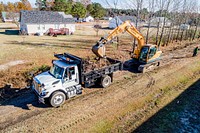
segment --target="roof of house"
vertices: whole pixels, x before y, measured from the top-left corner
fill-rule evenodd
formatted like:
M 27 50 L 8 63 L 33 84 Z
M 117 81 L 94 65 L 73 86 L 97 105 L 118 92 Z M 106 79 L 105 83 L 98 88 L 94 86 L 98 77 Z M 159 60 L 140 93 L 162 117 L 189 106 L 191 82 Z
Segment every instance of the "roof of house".
M 137 19 L 133 16 L 115 16 L 118 18 L 122 21 L 125 22 L 126 20 L 130 20 L 131 22 L 135 22 L 136 20 Z
M 24 10 L 20 12 L 20 22 L 28 23 L 33 24 L 47 24 L 64 23 L 73 23 L 75 22 L 74 18 L 70 15 L 66 15 L 62 12 L 58 12 L 46 11 L 28 11 Z

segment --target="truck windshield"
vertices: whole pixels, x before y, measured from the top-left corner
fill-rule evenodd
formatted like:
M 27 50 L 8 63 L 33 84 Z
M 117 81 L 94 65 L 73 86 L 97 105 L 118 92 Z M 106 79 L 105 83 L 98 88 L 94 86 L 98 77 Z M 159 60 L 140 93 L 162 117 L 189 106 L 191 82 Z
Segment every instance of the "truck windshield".
M 51 67 L 50 72 L 55 78 L 60 79 L 62 78 L 64 70 L 64 68 L 62 68 L 54 64 L 54 65 Z

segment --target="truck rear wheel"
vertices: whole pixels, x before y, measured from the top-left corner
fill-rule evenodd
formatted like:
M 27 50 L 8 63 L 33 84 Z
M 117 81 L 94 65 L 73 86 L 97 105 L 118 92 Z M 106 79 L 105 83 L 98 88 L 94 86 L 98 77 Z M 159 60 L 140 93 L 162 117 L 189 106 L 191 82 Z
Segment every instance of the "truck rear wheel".
M 101 80 L 101 86 L 104 88 L 108 87 L 111 83 L 111 77 L 107 75 L 105 76 L 103 76 Z
M 58 92 L 54 92 L 51 96 L 49 100 L 51 105 L 51 106 L 55 107 L 59 107 L 60 106 L 65 102 L 66 98 L 66 96 L 63 92 L 57 91 Z

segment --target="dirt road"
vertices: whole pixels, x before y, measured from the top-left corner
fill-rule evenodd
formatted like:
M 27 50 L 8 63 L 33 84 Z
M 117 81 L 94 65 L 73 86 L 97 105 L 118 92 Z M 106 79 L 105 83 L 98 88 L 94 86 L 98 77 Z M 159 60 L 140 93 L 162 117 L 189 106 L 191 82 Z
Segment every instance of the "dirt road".
M 157 108 L 155 100 L 159 98 L 160 91 L 164 90 L 171 85 L 176 85 L 181 74 L 187 76 L 192 76 L 193 72 L 190 64 L 194 64 L 195 68 L 199 66 L 199 63 L 195 64 L 199 57 L 191 58 L 193 47 L 188 47 L 190 46 L 172 51 L 168 51 L 164 53 L 162 66 L 157 70 L 143 74 L 132 73 L 127 71 L 119 72 L 115 74 L 115 81 L 109 88 L 105 89 L 96 88 L 95 90 L 85 89 L 84 94 L 67 101 L 61 108 L 50 108 L 44 105 L 37 103 L 37 99 L 33 93 L 34 92 L 28 91 L 24 92 L 18 96 L 6 101 L 2 101 L 0 108 L 0 129 L 2 133 L 9 132 L 80 132 L 115 132 L 120 131 L 127 132 L 136 128 L 152 114 L 147 113 L 150 111 L 154 112 L 153 108 Z M 129 119 L 130 121 L 131 127 L 129 124 Z

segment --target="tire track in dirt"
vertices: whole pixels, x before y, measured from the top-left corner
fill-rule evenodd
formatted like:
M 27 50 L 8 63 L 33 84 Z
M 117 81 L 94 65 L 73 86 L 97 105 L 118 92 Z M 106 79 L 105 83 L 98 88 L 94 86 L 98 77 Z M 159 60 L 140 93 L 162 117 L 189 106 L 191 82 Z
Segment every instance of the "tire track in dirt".
M 76 118 L 73 117 L 68 120 L 70 121 L 65 120 L 63 124 L 59 123 L 60 126 L 57 127 L 57 129 L 51 129 L 51 131 L 55 131 L 55 132 L 73 128 L 77 126 L 76 125 L 80 124 L 80 123 L 89 121 L 91 118 L 92 117 L 97 117 L 97 118 L 103 114 L 107 114 L 104 117 L 108 116 L 113 114 L 113 112 L 108 110 L 112 110 L 113 106 L 114 107 L 119 110 L 121 108 L 121 104 L 117 104 L 120 102 L 123 102 L 120 100 L 125 98 L 123 97 L 126 97 L 126 93 L 122 98 L 119 98 L 114 104 L 111 97 L 115 97 L 115 95 L 116 91 L 120 90 L 123 91 L 119 85 L 118 89 L 115 90 L 115 92 L 110 94 L 110 92 L 106 91 L 104 92 L 103 92 L 104 94 L 100 94 L 101 95 L 105 95 L 105 93 L 105 92 L 107 93 L 107 96 L 104 96 L 103 100 L 102 98 L 101 100 L 98 93 L 98 99 L 100 99 L 100 101 L 99 100 L 94 103 L 96 104 L 93 104 L 87 108 L 86 108 L 83 110 L 77 112 L 77 110 L 76 112 L 76 115 L 75 114 L 72 116 L 77 116 Z M 64 106 L 64 110 L 62 109 L 61 108 L 62 112 L 68 111 L 71 112 L 71 110 L 76 110 L 78 109 L 76 108 L 78 107 L 72 108 L 70 106 L 70 110 Z M 129 86 L 134 84 L 132 81 L 128 81 L 126 85 Z M 103 101 L 107 101 L 104 103 L 108 104 L 109 102 L 109 105 L 107 109 L 103 109 L 105 108 L 105 105 L 103 103 Z M 56 110 L 52 113 L 63 115 L 59 113 L 61 111 Z M 98 109 L 96 110 L 101 110 L 101 112 L 96 112 L 93 108 L 97 107 L 98 105 Z M 117 84 L 114 86 L 109 91 L 113 91 L 113 89 L 119 84 Z M 81 114 L 86 114 L 88 115 L 78 115 L 81 111 L 83 113 Z M 92 97 L 88 97 L 88 98 L 89 99 L 85 100 L 86 103 L 90 103 L 87 101 L 88 100 Z M 55 123 L 59 122 L 56 120 L 60 117 L 56 116 L 57 119 L 55 120 L 56 122 Z M 137 97 L 134 97 L 134 99 L 137 99 Z M 97 113 L 95 113 L 92 111 L 93 110 Z M 149 80 L 148 77 L 147 80 Z M 141 88 L 138 89 L 141 90 Z M 135 91 L 134 91 L 135 93 L 137 92 Z M 71 103 L 70 103 L 68 104 L 73 104 Z M 126 79 L 125 82 L 127 81 Z M 135 80 L 134 82 L 136 83 Z M 80 119 L 75 119 L 78 118 Z M 123 86 L 122 84 L 121 86 Z M 46 129 L 45 127 L 44 129 Z M 119 107 L 116 107 L 117 106 Z M 85 110 L 87 111 L 84 111 Z
M 88 114 L 83 116 L 76 120 L 71 122 L 72 123 L 66 124 L 64 124 L 64 125 L 57 128 L 55 132 L 57 132 L 72 128 L 77 125 L 88 121 L 97 115 L 98 115 L 98 113 L 92 112 L 88 113 Z M 109 111 L 105 110 L 105 112 L 102 111 L 103 110 L 101 109 L 105 107 L 100 104 L 102 104 L 102 102 L 95 104 L 90 107 L 101 106 L 103 107 L 100 108 L 101 112 L 101 113 L 105 114 L 106 112 L 108 115 Z M 129 86 L 135 84 L 137 81 L 138 80 L 142 78 L 143 77 L 142 73 L 134 82 L 130 81 L 131 82 L 126 83 L 126 86 Z M 112 96 L 113 98 L 114 94 L 119 93 L 119 90 L 116 90 L 115 88 L 114 93 L 110 94 L 111 98 Z M 114 105 L 110 105 L 109 108 L 112 108 L 116 105 L 112 104 Z M 104 100 L 110 100 L 110 98 L 104 98 Z M 109 91 L 113 91 L 114 88 L 111 88 Z M 109 93 L 108 90 L 106 93 Z M 118 86 L 117 84 L 116 86 Z
M 17 97 L 13 97 L 12 99 L 4 101 L 5 102 L 0 103 L 1 106 L 0 107 L 1 116 L 0 117 L 0 130 L 6 129 L 5 128 L 20 122 L 33 116 L 35 116 L 45 111 L 46 110 L 40 107 L 46 107 L 46 105 L 40 105 L 37 100 L 36 95 L 35 97 L 34 93 L 30 90 Z M 31 113 L 30 111 L 31 109 Z M 22 100 L 23 99 L 25 100 Z M 13 117 L 14 116 L 16 117 Z

